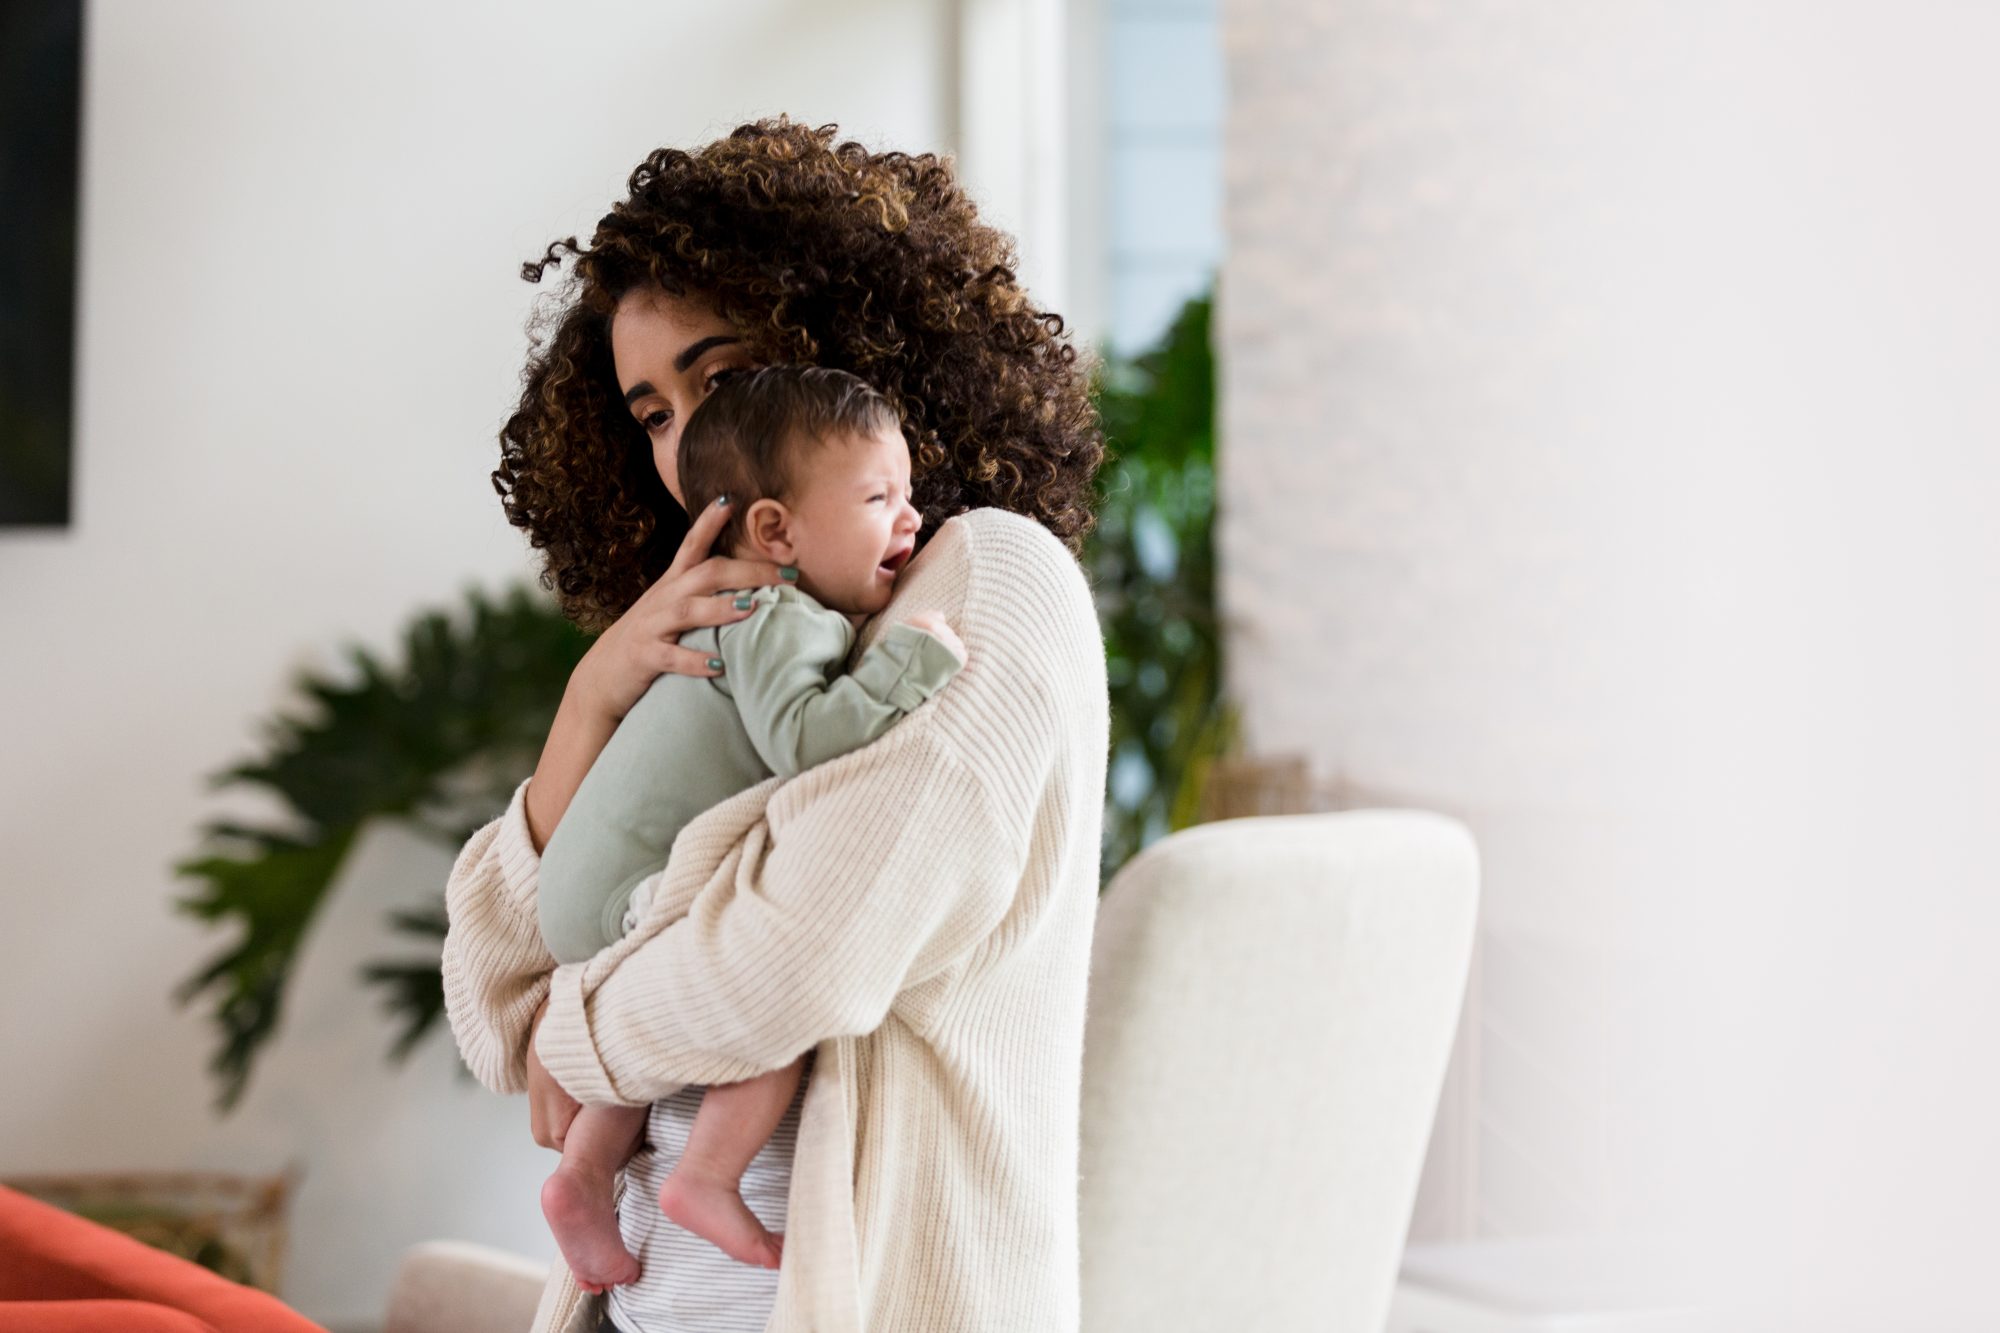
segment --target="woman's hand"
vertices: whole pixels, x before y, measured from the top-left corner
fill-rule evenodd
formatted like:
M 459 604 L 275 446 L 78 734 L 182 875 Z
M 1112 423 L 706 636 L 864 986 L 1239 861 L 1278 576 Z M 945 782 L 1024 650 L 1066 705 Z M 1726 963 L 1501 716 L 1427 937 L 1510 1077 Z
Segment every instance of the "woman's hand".
M 704 654 L 678 645 L 679 636 L 694 628 L 732 623 L 755 613 L 755 607 L 738 607 L 736 599 L 715 596 L 720 590 L 762 587 L 783 581 L 779 566 L 767 561 L 709 556 L 710 549 L 732 511 L 720 500 L 697 516 L 669 568 L 593 645 L 573 673 L 572 684 L 593 709 L 614 722 L 624 716 L 657 676 L 665 672 L 706 677 L 717 675 Z
M 627 712 L 663 671 L 705 677 L 719 674 L 702 654 L 679 645 L 680 635 L 696 627 L 729 624 L 755 613 L 753 605 L 737 606 L 738 599 L 714 596 L 720 589 L 761 587 L 783 581 L 779 567 L 767 561 L 711 558 L 707 554 L 729 516 L 729 507 L 719 502 L 697 516 L 667 571 L 591 646 L 572 673 L 526 795 L 525 814 L 535 851 L 543 851 L 585 776 Z
M 526 1056 L 526 1069 L 532 1134 L 537 1144 L 560 1151 L 571 1123 L 580 1109 L 580 1104 L 565 1091 L 540 1061 L 535 1048 L 535 1039 L 548 1007 L 546 998 L 532 1020 Z

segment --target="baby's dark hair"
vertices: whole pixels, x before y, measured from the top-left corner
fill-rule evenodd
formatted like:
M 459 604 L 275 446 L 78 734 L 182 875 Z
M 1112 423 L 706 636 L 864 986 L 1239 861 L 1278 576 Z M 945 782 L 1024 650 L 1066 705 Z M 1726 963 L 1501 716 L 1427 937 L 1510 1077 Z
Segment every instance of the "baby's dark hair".
M 729 495 L 733 512 L 714 546 L 720 553 L 734 550 L 744 535 L 744 514 L 757 498 L 784 499 L 792 490 L 794 467 L 804 446 L 840 435 L 869 435 L 900 432 L 901 420 L 891 402 L 854 373 L 809 365 L 775 365 L 726 377 L 687 419 L 678 451 L 678 478 L 688 513 L 698 513 L 721 495 Z

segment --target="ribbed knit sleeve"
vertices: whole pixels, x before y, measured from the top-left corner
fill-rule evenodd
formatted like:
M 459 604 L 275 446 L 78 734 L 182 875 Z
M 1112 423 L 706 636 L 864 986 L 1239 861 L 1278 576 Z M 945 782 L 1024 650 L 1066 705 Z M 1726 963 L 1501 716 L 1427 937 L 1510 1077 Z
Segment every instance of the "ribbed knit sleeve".
M 525 817 L 526 780 L 515 791 L 505 814 L 471 836 L 458 857 L 447 882 L 446 903 L 449 926 L 443 947 L 442 966 L 446 1014 L 464 1061 L 480 1083 L 500 1093 L 525 1091 L 525 1049 L 533 1016 L 546 994 L 555 961 L 544 946 L 537 918 L 536 892 L 539 861 Z
M 1031 850 L 1025 828 L 998 820 L 991 794 L 935 731 L 905 724 L 865 751 L 809 771 L 777 791 L 768 806 L 769 835 L 709 880 L 685 915 L 609 967 L 585 963 L 558 969 L 536 1049 L 563 1088 L 583 1102 L 643 1103 L 683 1085 L 733 1082 L 785 1065 L 824 1039 L 873 1032 L 901 991 L 943 971 L 987 937 L 1012 904 Z

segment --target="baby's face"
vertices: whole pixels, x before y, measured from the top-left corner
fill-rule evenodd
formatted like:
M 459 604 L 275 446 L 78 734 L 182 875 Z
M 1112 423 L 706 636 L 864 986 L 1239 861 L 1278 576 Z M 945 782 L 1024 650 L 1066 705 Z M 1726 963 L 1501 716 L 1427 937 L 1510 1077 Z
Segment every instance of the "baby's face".
M 909 449 L 900 431 L 890 429 L 875 435 L 843 435 L 804 445 L 793 475 L 790 529 L 800 587 L 829 608 L 849 614 L 874 615 L 888 605 L 896 578 L 910 558 L 922 519 L 909 501 Z

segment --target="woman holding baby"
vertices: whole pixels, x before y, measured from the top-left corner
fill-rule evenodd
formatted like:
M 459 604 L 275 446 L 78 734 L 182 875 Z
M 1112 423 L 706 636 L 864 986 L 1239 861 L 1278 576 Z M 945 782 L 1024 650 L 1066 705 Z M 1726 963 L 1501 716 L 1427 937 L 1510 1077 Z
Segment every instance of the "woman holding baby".
M 468 1065 L 490 1088 L 528 1092 L 535 1140 L 559 1148 L 580 1104 L 650 1106 L 645 1144 L 627 1166 L 617 1223 L 641 1275 L 592 1298 L 558 1264 L 536 1333 L 712 1333 L 716 1330 L 1073 1330 L 1078 1326 L 1077 1129 L 1085 985 L 1095 908 L 1107 722 L 1102 644 L 1074 550 L 1085 532 L 1101 441 L 1077 355 L 1015 282 L 1008 238 L 982 224 L 943 162 L 836 142 L 833 128 L 757 122 L 699 150 L 654 152 L 587 244 L 558 243 L 527 274 L 568 265 L 569 288 L 534 350 L 494 479 L 510 519 L 528 532 L 567 615 L 600 635 L 573 675 L 535 773 L 453 867 L 444 965 L 449 1015 Z M 540 853 L 621 720 L 662 672 L 712 676 L 720 663 L 679 639 L 760 613 L 761 598 L 713 595 L 796 579 L 776 562 L 709 555 L 728 510 L 683 511 L 676 464 L 680 427 L 716 386 L 745 369 L 801 362 L 852 372 L 895 405 L 909 451 L 908 502 L 923 520 L 885 608 L 859 630 L 858 654 L 896 623 L 942 621 L 963 645 L 964 665 L 949 685 L 862 749 L 730 797 L 687 823 L 631 931 L 588 961 L 557 966 L 536 929 Z M 777 1271 L 740 1264 L 665 1220 L 654 1197 L 708 1087 L 745 1083 L 804 1057 L 808 1070 L 782 1121 L 741 1179 L 742 1198 L 785 1243 Z

